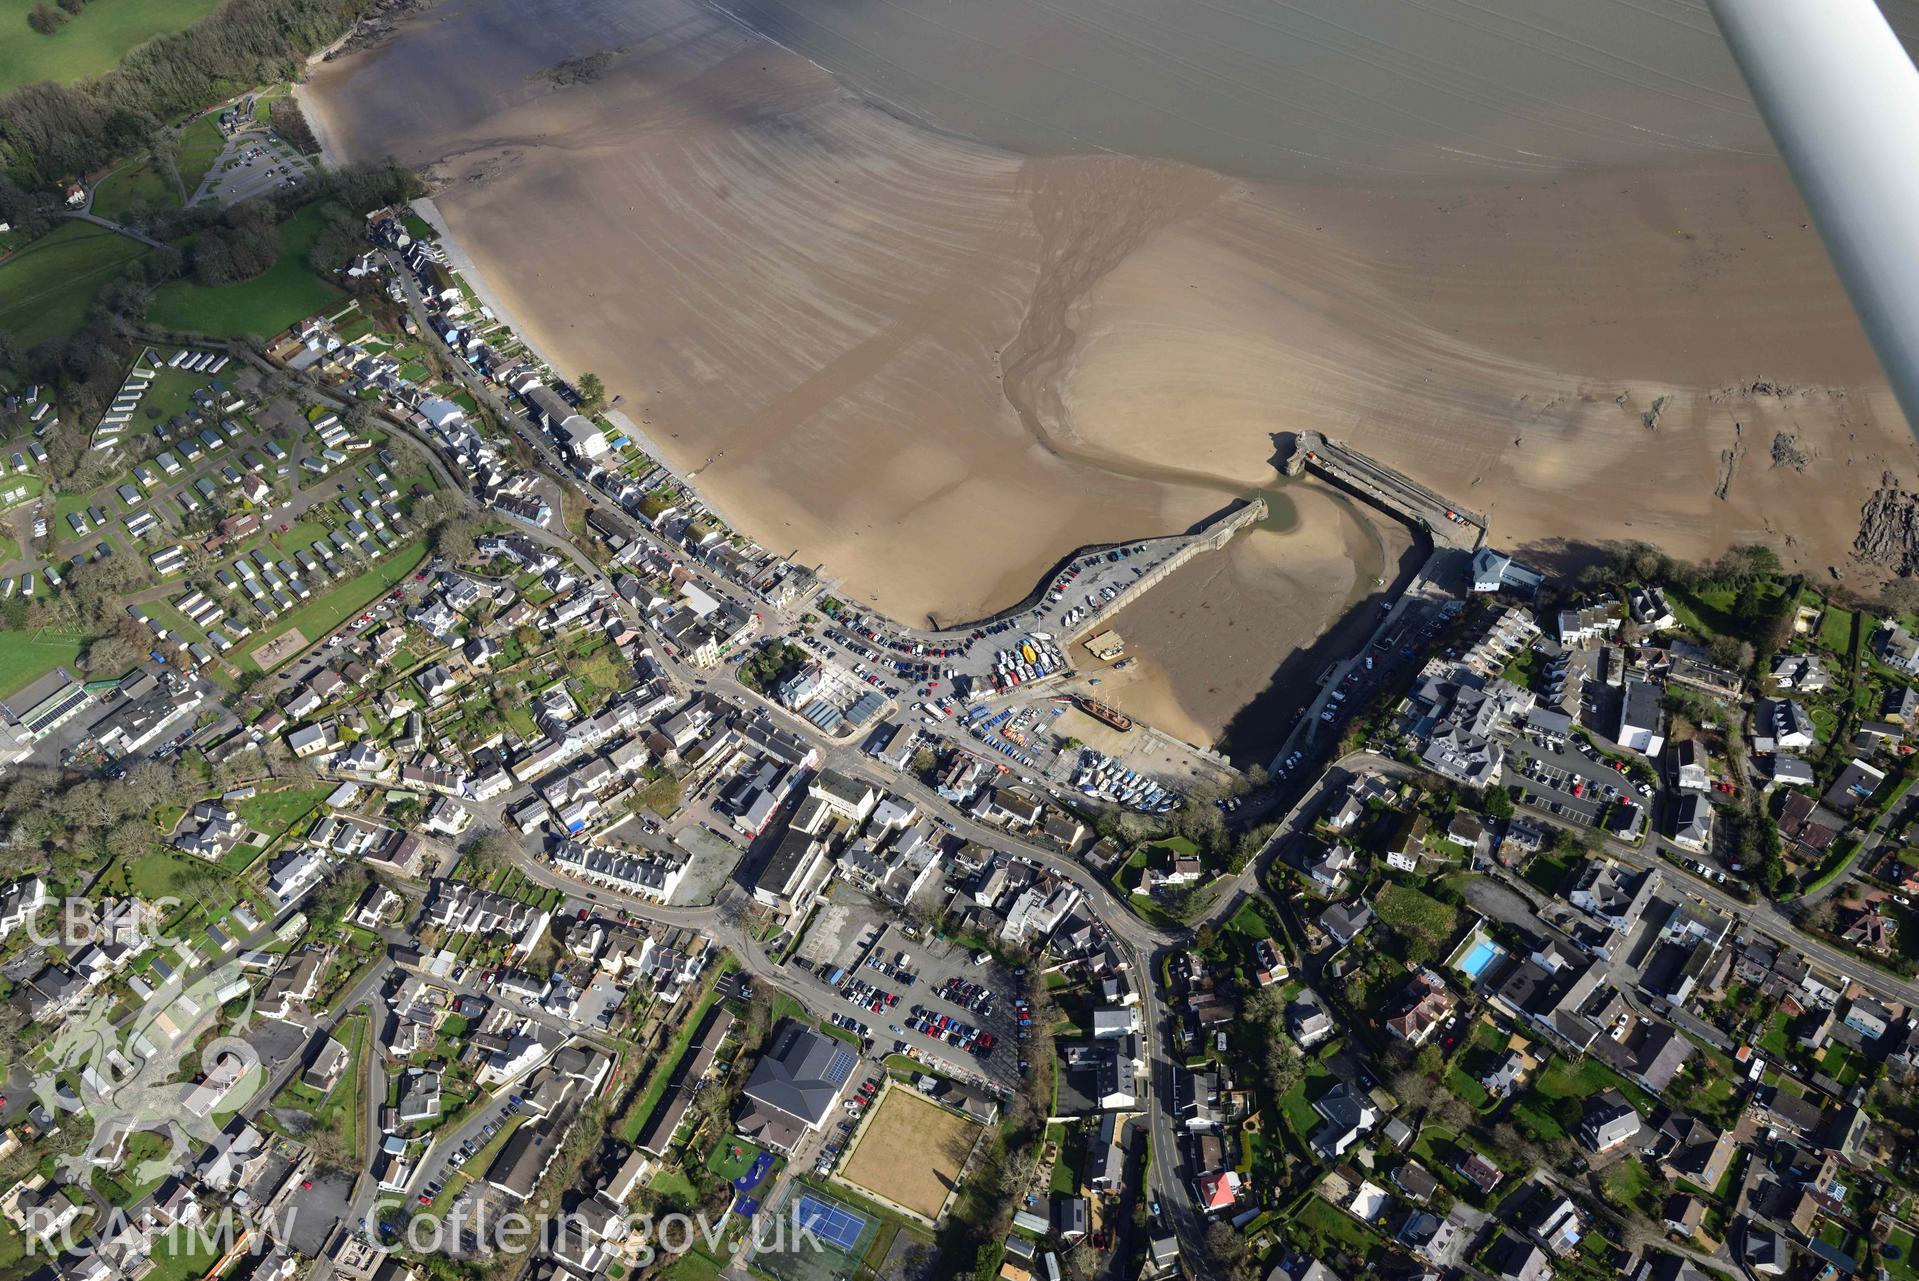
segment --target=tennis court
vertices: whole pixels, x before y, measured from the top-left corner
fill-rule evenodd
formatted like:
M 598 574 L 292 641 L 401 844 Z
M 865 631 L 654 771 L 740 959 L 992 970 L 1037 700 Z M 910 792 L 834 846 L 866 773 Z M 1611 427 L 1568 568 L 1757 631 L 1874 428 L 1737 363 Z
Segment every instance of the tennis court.
M 803 1194 L 798 1197 L 798 1219 L 800 1226 L 818 1235 L 821 1239 L 849 1252 L 855 1249 L 871 1220 L 844 1208 L 825 1202 L 810 1195 Z
M 895 1230 L 894 1225 L 871 1214 L 857 1211 L 816 1185 L 800 1184 L 791 1187 L 773 1215 L 785 1229 L 777 1234 L 779 1243 L 762 1247 L 753 1260 L 756 1269 L 777 1281 L 876 1281 L 866 1256 L 877 1249 L 882 1259 Z

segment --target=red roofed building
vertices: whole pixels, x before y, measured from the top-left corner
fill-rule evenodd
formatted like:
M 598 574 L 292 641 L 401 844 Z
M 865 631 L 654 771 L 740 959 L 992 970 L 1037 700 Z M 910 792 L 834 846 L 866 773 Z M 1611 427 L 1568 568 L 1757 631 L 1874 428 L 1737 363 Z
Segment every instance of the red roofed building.
M 1414 1046 L 1422 1046 L 1436 1027 L 1451 1016 L 1456 1006 L 1456 1000 L 1442 979 L 1430 969 L 1422 969 L 1412 979 L 1405 994 L 1403 1011 L 1386 1020 L 1388 1032 Z
M 257 531 L 262 524 L 257 513 L 244 512 L 228 516 L 220 522 L 219 528 L 222 534 L 228 539 L 245 537 Z
M 1273 940 L 1268 937 L 1254 942 L 1253 953 L 1256 966 L 1255 979 L 1263 987 L 1289 978 L 1289 968 Z
M 1455 1170 L 1483 1193 L 1490 1194 L 1504 1178 L 1504 1172 L 1482 1154 L 1475 1152 L 1456 1165 Z
M 1204 1174 L 1198 1180 L 1196 1186 L 1202 1211 L 1208 1213 L 1231 1210 L 1235 1204 L 1240 1184 L 1240 1177 L 1236 1171 L 1228 1170 Z

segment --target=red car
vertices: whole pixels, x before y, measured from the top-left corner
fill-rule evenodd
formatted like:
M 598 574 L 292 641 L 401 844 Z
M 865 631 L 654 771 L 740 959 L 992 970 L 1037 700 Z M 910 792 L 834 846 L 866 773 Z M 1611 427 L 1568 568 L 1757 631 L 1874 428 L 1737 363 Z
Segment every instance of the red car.
M 303 1180 L 302 1185 L 302 1190 L 312 1190 L 313 1185 L 311 1180 Z

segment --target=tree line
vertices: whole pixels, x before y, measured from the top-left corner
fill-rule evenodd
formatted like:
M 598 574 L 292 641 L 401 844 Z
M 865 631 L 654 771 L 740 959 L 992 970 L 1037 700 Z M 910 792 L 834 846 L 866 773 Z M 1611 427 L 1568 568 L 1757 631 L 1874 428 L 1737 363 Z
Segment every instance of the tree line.
M 248 86 L 293 78 L 306 57 L 346 32 L 365 0 L 228 0 L 185 30 L 159 36 L 130 51 L 113 72 L 78 85 L 36 82 L 0 98 L 0 168 L 20 183 L 33 187 L 89 171 L 136 147 L 164 121 L 195 111 Z
M 97 779 L 71 780 L 54 768 L 26 765 L 0 788 L 0 825 L 4 825 L 14 873 L 40 872 L 59 882 L 71 884 L 112 857 L 134 857 L 152 848 L 160 838 L 151 816 L 158 806 L 191 793 L 205 783 L 184 775 L 180 763 L 140 762 L 123 779 L 109 784 Z

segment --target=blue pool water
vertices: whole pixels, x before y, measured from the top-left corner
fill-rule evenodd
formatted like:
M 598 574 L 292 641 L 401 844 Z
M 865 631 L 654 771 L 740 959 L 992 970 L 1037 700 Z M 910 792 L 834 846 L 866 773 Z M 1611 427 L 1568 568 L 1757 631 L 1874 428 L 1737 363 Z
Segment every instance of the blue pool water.
M 1476 943 L 1461 961 L 1460 968 L 1464 973 L 1476 979 L 1484 969 L 1489 964 L 1501 953 L 1501 949 L 1491 941 L 1482 939 Z

